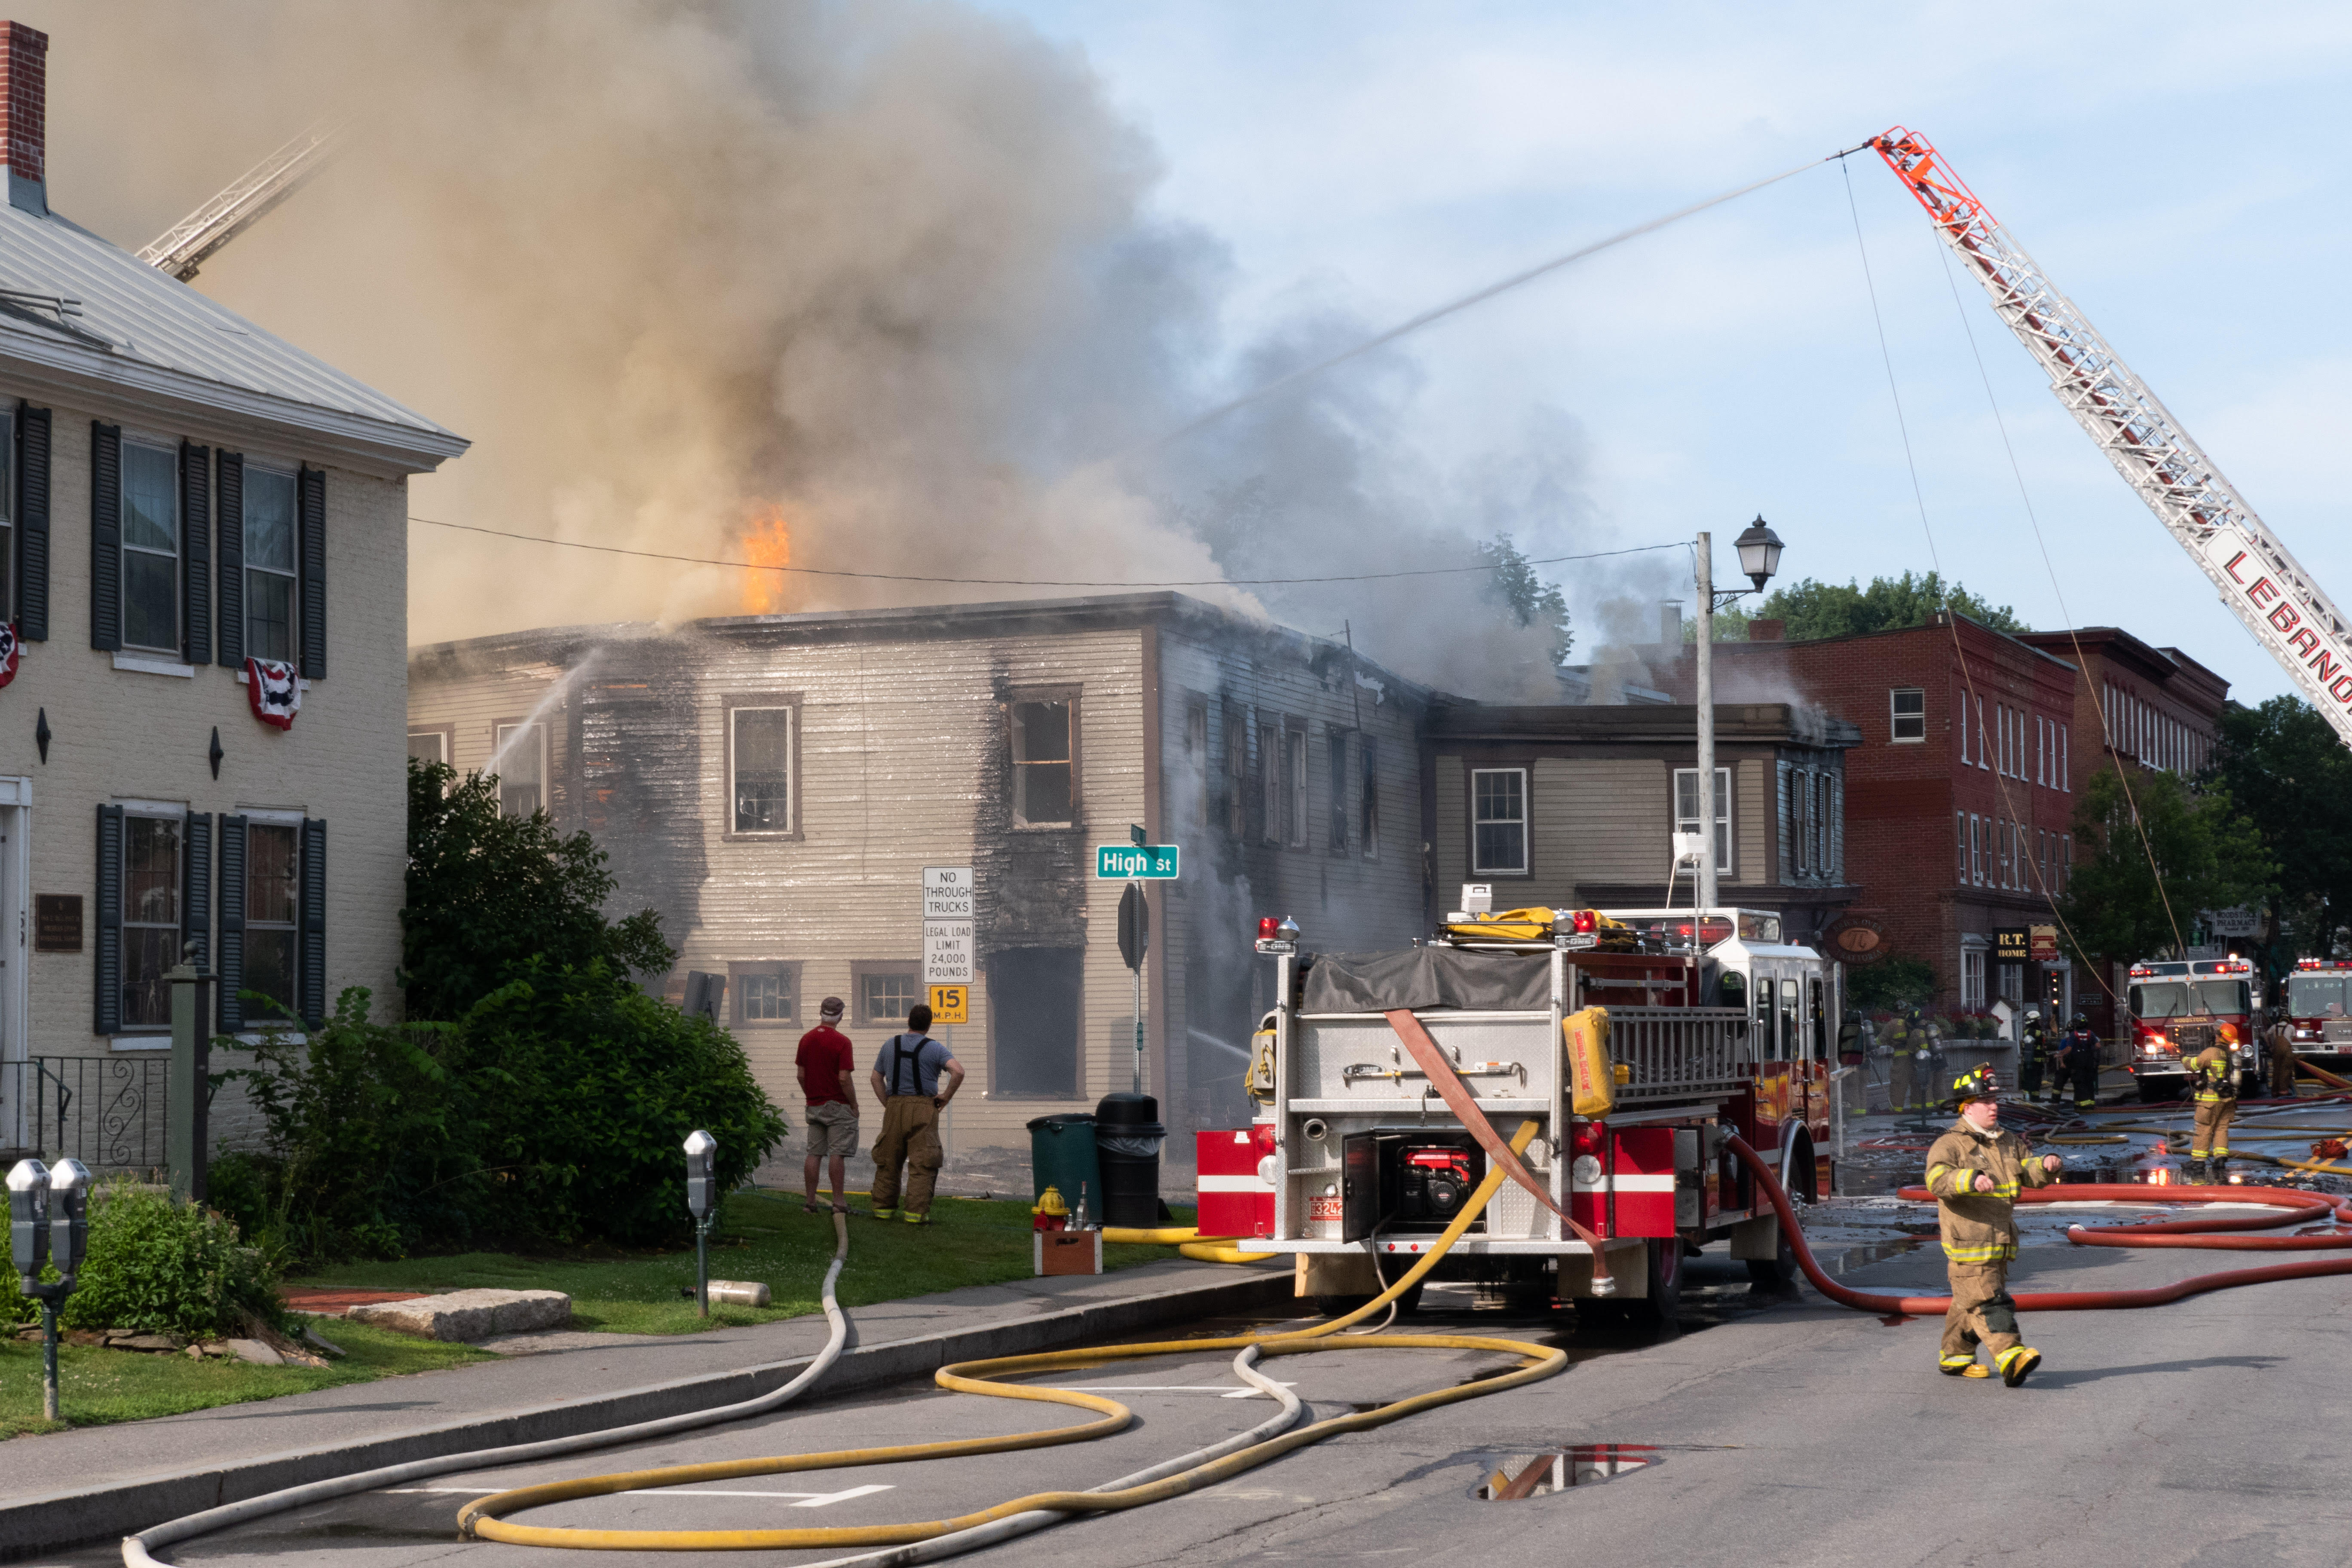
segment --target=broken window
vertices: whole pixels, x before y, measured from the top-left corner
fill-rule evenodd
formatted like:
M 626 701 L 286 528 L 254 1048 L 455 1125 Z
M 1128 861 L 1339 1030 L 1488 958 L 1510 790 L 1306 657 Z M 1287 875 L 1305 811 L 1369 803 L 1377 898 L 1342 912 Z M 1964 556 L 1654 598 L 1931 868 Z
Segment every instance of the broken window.
M 790 706 L 731 708 L 729 760 L 731 773 L 732 831 L 739 834 L 792 832 L 793 828 L 792 786 L 794 771 L 795 710 Z
M 1528 868 L 1527 830 L 1527 770 L 1521 769 L 1473 770 L 1473 871 L 1480 875 L 1525 874 Z
M 512 817 L 526 817 L 547 807 L 546 785 L 545 729 L 539 724 L 518 721 L 496 725 L 494 734 L 494 752 L 489 771 L 498 780 L 502 815 Z
M 987 963 L 991 1029 L 991 1098 L 1070 1099 L 1081 1093 L 1080 1071 L 1084 949 L 1006 949 L 991 955 Z
M 1074 740 L 1076 704 L 1073 700 L 1014 701 L 1011 706 L 1014 822 L 1021 826 L 1068 826 L 1075 823 L 1076 786 Z

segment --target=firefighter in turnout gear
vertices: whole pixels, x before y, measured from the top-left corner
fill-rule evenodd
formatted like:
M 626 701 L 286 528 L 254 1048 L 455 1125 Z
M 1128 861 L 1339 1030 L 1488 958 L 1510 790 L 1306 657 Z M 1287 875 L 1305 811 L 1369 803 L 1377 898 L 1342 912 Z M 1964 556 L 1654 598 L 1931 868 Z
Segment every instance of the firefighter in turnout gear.
M 2192 1164 L 2205 1161 L 2209 1152 L 2217 1163 L 2229 1159 L 2228 1129 L 2237 1105 L 2238 1090 L 2232 1058 L 2227 1049 L 2218 1045 L 2207 1047 L 2185 1063 L 2194 1092 L 2194 1129 L 2189 1159 Z
M 1929 1066 L 1932 1038 L 1922 1020 L 1919 1008 L 1911 1007 L 1905 1017 L 1890 1027 L 1893 1053 L 1891 1079 L 1891 1109 L 1897 1112 L 1932 1108 Z
M 2019 1035 L 2019 1088 L 2031 1104 L 2042 1091 L 2047 1040 L 2040 1011 L 2036 1008 L 2027 1010 Z
M 2063 1038 L 2066 1067 L 2053 1084 L 2053 1104 L 2062 1101 L 2070 1078 L 2077 1109 L 2092 1110 L 2096 1104 L 2100 1064 L 2101 1040 L 2089 1027 L 2085 1016 L 2078 1012 L 2071 1018 L 2069 1030 Z
M 1989 1378 L 1997 1373 L 2010 1388 L 2019 1386 L 2042 1361 L 2038 1352 L 2022 1344 L 2005 1275 L 2018 1247 L 2013 1205 L 2020 1187 L 2040 1187 L 2054 1183 L 2061 1162 L 2055 1155 L 2033 1156 L 2016 1134 L 2001 1131 L 1992 1070 L 1989 1064 L 1978 1067 L 1953 1084 L 1960 1118 L 1929 1148 L 1926 1184 L 1938 1201 L 1939 1226 L 1952 1294 L 1940 1348 L 1939 1371 L 1955 1377 Z M 1990 1369 L 1976 1359 L 1979 1343 L 1992 1359 Z
M 2275 1011 L 2273 1022 L 2264 1036 L 2269 1059 L 2271 1091 L 2273 1097 L 2292 1100 L 2296 1097 L 2296 1061 L 2293 1043 L 2293 1030 L 2284 1007 Z

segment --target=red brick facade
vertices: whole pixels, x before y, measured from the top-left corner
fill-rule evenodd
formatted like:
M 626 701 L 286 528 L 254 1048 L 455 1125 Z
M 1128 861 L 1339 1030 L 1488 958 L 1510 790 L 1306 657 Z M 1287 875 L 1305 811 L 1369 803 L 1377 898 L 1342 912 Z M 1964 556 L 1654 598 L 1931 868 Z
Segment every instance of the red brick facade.
M 5 106 L 5 139 L 0 141 L 0 162 L 24 179 L 45 182 L 45 121 L 47 34 L 10 20 L 0 36 L 0 106 Z

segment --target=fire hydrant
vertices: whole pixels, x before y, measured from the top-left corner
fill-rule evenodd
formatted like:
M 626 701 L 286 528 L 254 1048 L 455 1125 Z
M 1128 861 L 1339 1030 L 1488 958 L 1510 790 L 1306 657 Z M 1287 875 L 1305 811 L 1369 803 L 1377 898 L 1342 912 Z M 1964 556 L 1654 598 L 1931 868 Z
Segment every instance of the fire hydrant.
M 1066 1228 L 1069 1211 L 1057 1188 L 1049 1184 L 1033 1208 L 1033 1229 L 1041 1232 L 1055 1232 Z

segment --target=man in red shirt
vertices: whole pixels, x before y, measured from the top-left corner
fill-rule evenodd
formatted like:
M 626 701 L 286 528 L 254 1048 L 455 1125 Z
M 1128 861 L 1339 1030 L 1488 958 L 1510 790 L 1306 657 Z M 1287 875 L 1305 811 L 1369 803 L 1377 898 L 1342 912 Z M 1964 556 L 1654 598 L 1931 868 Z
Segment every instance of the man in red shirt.
M 851 1041 L 836 1028 L 845 1006 L 837 996 L 826 996 L 820 1006 L 820 1024 L 803 1037 L 797 1047 L 796 1067 L 806 1106 L 808 1151 L 804 1163 L 805 1212 L 821 1213 L 817 1199 L 820 1163 L 827 1159 L 834 1210 L 847 1213 L 844 1192 L 845 1154 L 858 1142 L 859 1112 L 854 1087 L 854 1048 Z

